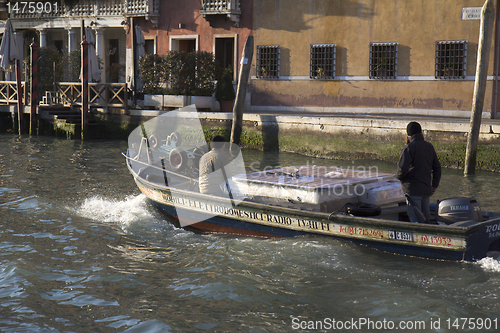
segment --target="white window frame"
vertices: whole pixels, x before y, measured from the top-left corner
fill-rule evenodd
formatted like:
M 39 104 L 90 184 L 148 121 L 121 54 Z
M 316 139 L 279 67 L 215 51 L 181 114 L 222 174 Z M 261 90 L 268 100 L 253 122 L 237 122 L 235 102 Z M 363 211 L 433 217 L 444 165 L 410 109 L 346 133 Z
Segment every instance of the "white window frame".
M 178 43 L 179 40 L 190 40 L 194 39 L 195 41 L 195 50 L 198 51 L 199 49 L 199 35 L 172 35 L 170 36 L 169 37 L 169 50 L 173 50 L 177 51 L 179 50 Z M 177 41 L 177 46 L 176 44 Z

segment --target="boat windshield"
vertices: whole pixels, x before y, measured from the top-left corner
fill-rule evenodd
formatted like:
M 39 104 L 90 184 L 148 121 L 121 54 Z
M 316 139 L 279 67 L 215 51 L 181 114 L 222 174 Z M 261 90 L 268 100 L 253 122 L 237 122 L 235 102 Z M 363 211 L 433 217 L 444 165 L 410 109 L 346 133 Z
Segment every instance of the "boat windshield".
M 199 172 L 201 159 L 212 147 L 208 144 L 199 118 L 199 114 L 194 106 L 190 106 L 173 111 L 168 111 L 138 126 L 129 136 L 127 157 L 129 166 L 134 174 L 159 188 L 177 189 L 200 192 L 200 177 Z M 227 157 L 223 168 L 214 168 L 204 180 L 212 183 L 216 182 L 215 188 L 217 205 L 230 208 L 240 203 L 244 198 L 240 191 L 233 195 L 226 179 L 238 175 L 239 179 L 245 178 L 245 165 L 241 151 L 237 145 L 226 143 L 224 153 Z M 192 217 L 183 216 L 182 210 L 175 206 L 182 226 L 194 223 Z M 174 203 L 177 195 L 175 191 L 171 191 Z M 214 191 L 214 185 L 210 188 Z M 201 191 L 208 194 L 212 193 Z

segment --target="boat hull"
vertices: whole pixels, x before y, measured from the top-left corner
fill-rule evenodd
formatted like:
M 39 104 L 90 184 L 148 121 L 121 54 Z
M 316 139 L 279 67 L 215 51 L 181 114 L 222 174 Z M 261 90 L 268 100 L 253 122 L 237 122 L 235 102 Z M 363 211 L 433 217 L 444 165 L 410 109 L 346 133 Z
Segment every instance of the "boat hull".
M 217 198 L 187 191 L 159 187 L 136 176 L 136 182 L 139 188 L 157 209 L 174 219 L 176 226 L 196 231 L 234 234 L 265 237 L 290 237 L 312 235 L 326 236 L 346 240 L 372 248 L 391 253 L 434 259 L 461 261 L 474 261 L 487 256 L 488 251 L 500 251 L 500 219 L 491 220 L 469 227 L 456 227 L 411 223 L 387 220 L 312 212 L 246 202 L 229 207 Z

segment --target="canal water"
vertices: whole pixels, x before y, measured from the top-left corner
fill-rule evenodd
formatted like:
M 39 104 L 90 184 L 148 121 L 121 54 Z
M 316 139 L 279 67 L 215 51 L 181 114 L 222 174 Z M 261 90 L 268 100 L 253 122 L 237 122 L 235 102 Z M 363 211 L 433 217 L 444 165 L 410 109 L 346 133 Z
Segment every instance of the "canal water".
M 474 327 L 497 332 L 500 325 L 500 262 L 498 258 L 486 258 L 473 264 L 425 260 L 383 253 L 340 240 L 312 237 L 285 239 L 267 239 L 222 235 L 201 235 L 175 228 L 149 205 L 137 189 L 120 153 L 127 149 L 125 141 L 70 141 L 58 138 L 0 135 L 0 332 L 292 332 L 302 330 L 365 332 L 461 332 Z M 459 195 L 474 196 L 485 209 L 500 210 L 500 174 L 481 172 L 471 178 L 464 178 L 460 171 L 446 169 L 436 199 Z M 376 167 L 381 172 L 395 172 L 395 166 L 381 162 L 318 160 L 292 154 L 245 151 L 244 156 L 248 171 L 277 166 L 308 164 L 357 168 Z

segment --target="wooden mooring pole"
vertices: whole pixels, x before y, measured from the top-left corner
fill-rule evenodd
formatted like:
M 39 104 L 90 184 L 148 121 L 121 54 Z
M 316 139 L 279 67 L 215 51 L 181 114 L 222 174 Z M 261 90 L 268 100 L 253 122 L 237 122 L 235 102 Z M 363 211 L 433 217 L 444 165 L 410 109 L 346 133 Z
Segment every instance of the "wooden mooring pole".
M 470 124 L 470 129 L 467 140 L 466 156 L 464 170 L 464 175 L 467 176 L 475 174 L 477 151 L 481 122 L 487 79 L 488 62 L 491 46 L 491 41 L 493 22 L 495 16 L 494 7 L 494 0 L 486 0 L 482 8 L 481 15 L 477 62 L 473 99 Z
M 82 99 L 81 122 L 81 139 L 83 140 L 85 137 L 88 125 L 88 49 L 89 43 L 84 39 L 82 42 Z
M 22 134 L 23 125 L 24 125 L 23 119 L 24 113 L 24 108 L 22 98 L 23 100 L 23 92 L 21 78 L 21 62 L 19 59 L 15 60 L 16 78 L 17 87 L 18 109 L 18 128 L 19 134 Z
M 239 145 L 242 131 L 242 123 L 247 89 L 253 54 L 253 36 L 248 36 L 243 52 L 241 60 L 241 64 L 239 76 L 238 83 L 236 98 L 233 110 L 233 118 L 231 136 L 230 142 Z
M 29 134 L 32 135 L 36 129 L 36 134 L 38 134 L 38 129 L 37 122 L 38 124 L 37 109 L 38 103 L 37 88 L 38 66 L 37 68 L 38 54 L 38 46 L 34 40 L 30 46 L 31 50 L 31 102 L 30 121 L 30 125 Z

